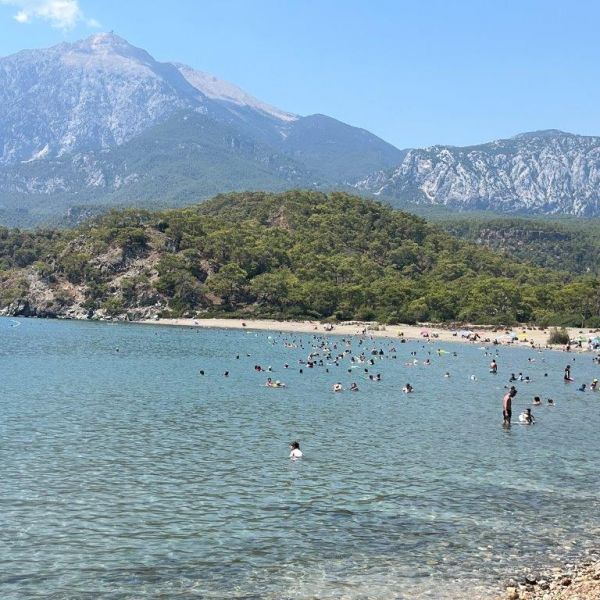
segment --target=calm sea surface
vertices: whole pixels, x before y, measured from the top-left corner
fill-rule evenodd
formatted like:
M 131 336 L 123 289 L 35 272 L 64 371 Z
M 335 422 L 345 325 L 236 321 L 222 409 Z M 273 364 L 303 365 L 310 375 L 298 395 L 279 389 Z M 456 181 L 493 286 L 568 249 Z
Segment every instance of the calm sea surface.
M 289 599 L 475 598 L 497 590 L 502 580 L 523 569 L 585 555 L 600 535 L 600 392 L 577 392 L 578 385 L 600 375 L 590 356 L 500 348 L 498 376 L 488 374 L 489 355 L 476 345 L 400 343 L 395 340 L 353 341 L 353 354 L 383 348 L 385 357 L 348 371 L 350 360 L 313 369 L 297 364 L 312 350 L 313 336 L 131 325 L 0 319 L 0 598 L 104 599 L 185 598 Z M 510 431 L 501 427 L 501 399 L 511 371 L 530 376 L 532 384 L 519 383 Z M 536 426 L 519 426 L 517 416 L 535 395 L 555 398 L 557 406 L 533 408 Z M 287 389 L 265 389 L 266 374 L 254 372 L 254 364 L 272 365 L 272 377 L 287 382 Z M 306 459 L 289 461 L 288 441 L 299 438 Z M 361 392 L 333 394 L 331 384 L 358 382 Z M 339 336 L 327 338 L 334 356 L 347 347 Z M 577 384 L 564 385 L 561 374 L 569 361 Z M 380 383 L 369 381 L 363 369 L 383 375 Z M 416 388 L 410 396 L 399 391 L 407 381 Z M 418 365 L 407 366 L 415 351 Z

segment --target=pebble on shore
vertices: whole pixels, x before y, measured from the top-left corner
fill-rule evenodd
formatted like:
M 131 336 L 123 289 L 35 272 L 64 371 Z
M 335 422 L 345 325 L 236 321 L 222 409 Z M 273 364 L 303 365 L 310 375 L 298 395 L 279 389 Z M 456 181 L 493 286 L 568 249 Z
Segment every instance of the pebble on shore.
M 600 600 L 600 559 L 584 561 L 578 565 L 569 564 L 562 568 L 557 568 L 542 574 L 528 574 L 519 583 L 513 582 L 506 588 L 505 595 L 497 600 Z

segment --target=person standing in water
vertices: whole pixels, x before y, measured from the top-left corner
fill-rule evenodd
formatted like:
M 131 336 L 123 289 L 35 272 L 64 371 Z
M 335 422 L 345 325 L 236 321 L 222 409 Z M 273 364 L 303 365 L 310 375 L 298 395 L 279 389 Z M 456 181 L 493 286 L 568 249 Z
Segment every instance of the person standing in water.
M 518 394 L 516 389 L 513 385 L 507 393 L 503 398 L 503 425 L 510 426 L 512 414 L 512 399 Z
M 571 375 L 571 366 L 569 365 L 567 365 L 564 372 L 564 378 L 563 378 L 565 382 L 570 382 L 574 381 Z
M 493 359 L 490 364 L 489 369 L 490 367 L 490 373 L 495 374 L 497 374 L 497 363 L 495 359 Z

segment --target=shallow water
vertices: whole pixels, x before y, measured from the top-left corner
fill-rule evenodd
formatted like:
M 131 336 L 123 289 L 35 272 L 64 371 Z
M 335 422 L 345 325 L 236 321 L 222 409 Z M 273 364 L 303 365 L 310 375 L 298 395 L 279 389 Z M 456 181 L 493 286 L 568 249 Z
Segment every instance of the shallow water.
M 503 579 L 528 566 L 549 564 L 591 550 L 600 532 L 599 457 L 600 393 L 577 393 L 576 386 L 600 375 L 590 356 L 500 348 L 498 376 L 487 373 L 490 356 L 476 346 L 376 340 L 362 346 L 383 348 L 387 355 L 369 370 L 384 377 L 379 384 L 364 378 L 364 364 L 348 373 L 349 362 L 299 372 L 298 360 L 310 352 L 312 336 L 115 324 L 0 319 L 0 566 L 0 598 L 236 598 L 240 599 L 377 598 L 473 598 L 497 591 Z M 511 430 L 501 427 L 501 399 L 511 371 L 531 376 L 533 384 L 518 383 Z M 538 424 L 520 427 L 516 416 L 537 395 L 554 397 L 558 406 L 533 408 Z M 273 365 L 273 376 L 288 383 L 287 389 L 265 389 L 266 374 L 254 372 L 254 364 Z M 300 439 L 306 459 L 294 463 L 287 458 L 289 440 Z M 339 380 L 346 386 L 357 380 L 361 392 L 333 394 L 330 385 Z M 577 385 L 562 383 L 565 363 L 572 363 Z M 301 342 L 304 347 L 285 348 L 283 337 Z M 416 387 L 413 395 L 399 393 L 408 380 Z M 417 350 L 418 366 L 405 366 Z M 398 359 L 386 357 L 395 342 Z M 344 349 L 342 339 L 332 335 L 331 342 Z M 423 366 L 430 350 L 432 366 Z M 438 357 L 437 347 L 450 351 Z

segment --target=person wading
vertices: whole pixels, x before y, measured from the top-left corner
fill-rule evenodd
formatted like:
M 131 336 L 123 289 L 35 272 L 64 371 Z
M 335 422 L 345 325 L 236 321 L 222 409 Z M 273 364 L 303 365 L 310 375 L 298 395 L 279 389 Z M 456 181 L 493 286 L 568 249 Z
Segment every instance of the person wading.
M 510 426 L 512 414 L 512 399 L 516 396 L 517 392 L 516 388 L 512 385 L 507 393 L 503 398 L 503 426 Z

